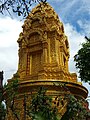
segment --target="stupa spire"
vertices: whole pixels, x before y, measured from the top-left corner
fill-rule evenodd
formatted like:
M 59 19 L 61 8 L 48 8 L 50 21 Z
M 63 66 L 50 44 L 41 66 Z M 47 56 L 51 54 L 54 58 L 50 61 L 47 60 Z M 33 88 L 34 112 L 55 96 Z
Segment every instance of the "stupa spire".
M 62 23 L 59 19 L 58 15 L 56 14 L 54 10 L 48 3 L 44 4 L 41 3 L 31 11 L 31 12 L 25 21 L 23 27 L 23 31 L 24 32 L 20 33 L 20 36 L 18 40 L 19 46 L 19 66 L 18 71 L 21 79 L 29 78 L 30 79 L 57 79 L 66 81 L 69 80 L 74 80 L 75 83 L 76 81 L 76 74 L 70 74 L 68 69 L 69 51 L 69 45 L 67 37 L 64 32 L 64 28 Z

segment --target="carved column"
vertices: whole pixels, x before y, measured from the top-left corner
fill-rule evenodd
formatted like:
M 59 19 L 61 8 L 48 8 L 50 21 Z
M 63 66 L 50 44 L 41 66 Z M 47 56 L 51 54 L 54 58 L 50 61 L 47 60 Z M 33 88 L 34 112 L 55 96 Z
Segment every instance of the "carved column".
M 31 76 L 32 71 L 32 55 L 30 55 L 30 57 L 28 58 L 30 58 L 29 62 L 31 63 L 29 65 L 30 71 L 29 70 Z
M 50 39 L 48 37 L 48 62 L 51 63 L 51 59 L 50 50 Z
M 26 73 L 28 76 L 30 72 L 30 53 L 27 53 L 27 67 L 26 70 L 27 68 Z
M 47 49 L 48 43 L 47 42 L 43 42 L 43 63 L 47 63 Z
M 64 47 L 60 46 L 60 65 L 63 66 L 64 65 L 63 56 L 63 48 Z
M 59 63 L 59 44 L 58 40 L 55 40 L 55 49 L 56 57 L 55 55 L 56 59 L 56 63 L 60 64 Z
M 66 71 L 68 71 L 68 58 L 66 61 Z

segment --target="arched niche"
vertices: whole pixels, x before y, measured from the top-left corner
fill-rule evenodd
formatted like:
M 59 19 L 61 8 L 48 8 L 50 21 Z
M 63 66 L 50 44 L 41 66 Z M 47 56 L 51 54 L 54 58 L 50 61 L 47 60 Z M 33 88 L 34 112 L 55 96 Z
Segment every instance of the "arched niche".
M 29 40 L 28 41 L 29 45 L 35 43 L 39 42 L 40 40 L 41 42 L 41 34 L 40 36 L 39 32 L 32 32 L 29 36 Z
M 40 16 L 38 17 L 33 17 L 33 19 L 31 23 L 31 27 L 35 27 L 34 28 L 41 26 L 41 21 Z

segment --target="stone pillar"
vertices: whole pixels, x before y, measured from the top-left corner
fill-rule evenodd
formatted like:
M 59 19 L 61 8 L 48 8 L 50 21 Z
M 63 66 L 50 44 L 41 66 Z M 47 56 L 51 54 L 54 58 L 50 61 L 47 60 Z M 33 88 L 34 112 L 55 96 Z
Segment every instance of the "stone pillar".
M 68 71 L 68 58 L 66 61 L 66 71 Z
M 51 63 L 51 59 L 50 50 L 50 39 L 48 37 L 48 62 Z
M 55 49 L 56 57 L 55 55 L 56 59 L 56 63 L 59 64 L 59 41 L 57 40 L 55 40 Z
M 30 73 L 30 53 L 27 53 L 27 63 L 26 74 L 29 75 Z
M 60 50 L 60 65 L 63 66 L 64 65 L 63 54 L 63 47 L 61 45 Z
M 0 72 L 0 102 L 2 101 L 2 95 L 1 94 L 3 94 L 3 72 L 4 71 Z
M 47 46 L 48 46 L 47 42 L 44 42 L 43 45 L 43 63 L 47 63 Z
M 3 84 L 3 72 L 4 71 L 0 72 L 0 88 L 2 88 Z
M 30 66 L 30 71 L 29 71 L 31 76 L 32 72 L 32 55 L 30 55 L 30 57 L 29 61 L 30 59 L 29 63 L 30 61 L 29 68 Z

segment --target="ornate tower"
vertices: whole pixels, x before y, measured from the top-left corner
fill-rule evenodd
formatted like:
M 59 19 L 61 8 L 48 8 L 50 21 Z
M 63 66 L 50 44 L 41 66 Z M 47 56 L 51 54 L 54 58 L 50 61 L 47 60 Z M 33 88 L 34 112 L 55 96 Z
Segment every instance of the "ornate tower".
M 18 72 L 20 76 L 20 80 L 41 80 L 39 79 L 46 80 L 51 79 L 72 82 L 77 82 L 76 74 L 71 74 L 68 69 L 69 51 L 69 46 L 68 41 L 66 35 L 65 37 L 64 28 L 62 22 L 60 22 L 58 16 L 53 9 L 49 4 L 44 4 L 46 5 L 38 5 L 38 6 L 34 8 L 25 21 L 23 27 L 23 31 L 24 32 L 20 33 L 20 36 L 18 40 L 19 46 L 19 65 Z
M 77 75 L 74 73 L 70 73 L 68 68 L 69 52 L 69 45 L 67 37 L 64 32 L 64 28 L 62 23 L 59 19 L 58 15 L 56 14 L 54 10 L 48 3 L 44 4 L 41 3 L 33 9 L 26 19 L 23 26 L 23 32 L 21 33 L 20 34 L 18 41 L 17 41 L 19 45 L 19 61 L 17 74 L 20 76 L 18 77 L 20 86 L 19 88 L 20 90 L 20 95 L 24 94 L 22 93 L 27 93 L 34 90 L 34 88 L 38 88 L 41 86 L 47 87 L 48 89 L 48 94 L 53 96 L 53 98 L 56 96 L 61 94 L 64 90 L 64 88 L 60 88 L 62 87 L 54 84 L 65 83 L 70 92 L 76 96 L 83 98 L 86 98 L 87 96 L 87 89 L 77 82 Z M 12 81 L 15 77 L 14 75 L 13 79 L 9 80 Z M 61 113 L 63 110 L 62 108 L 62 110 Z

